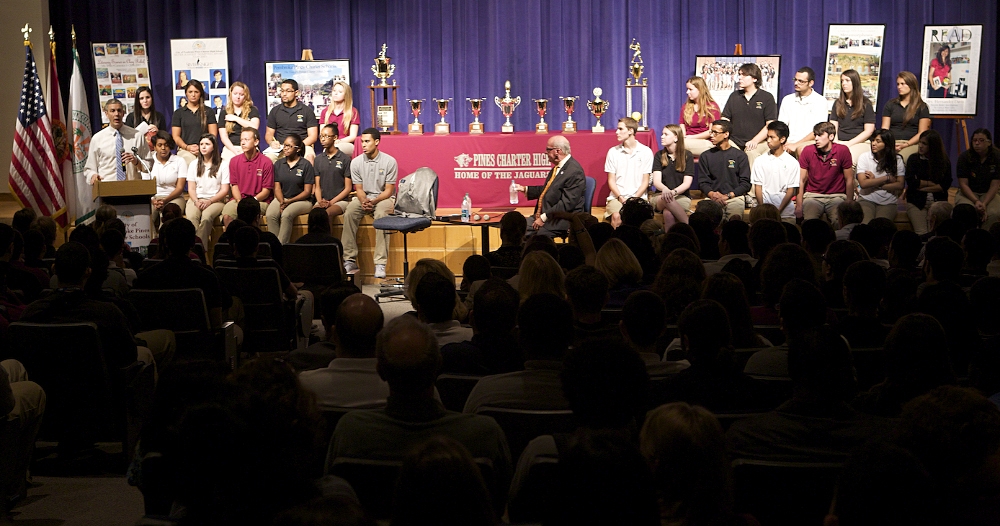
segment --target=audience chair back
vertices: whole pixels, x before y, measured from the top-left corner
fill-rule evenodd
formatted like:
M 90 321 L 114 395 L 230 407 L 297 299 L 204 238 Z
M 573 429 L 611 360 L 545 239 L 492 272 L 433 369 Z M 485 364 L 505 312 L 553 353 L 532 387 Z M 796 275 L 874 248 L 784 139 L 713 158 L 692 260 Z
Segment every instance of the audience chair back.
M 134 289 L 129 291 L 128 298 L 139 313 L 142 325 L 139 329 L 143 331 L 158 329 L 166 329 L 174 332 L 176 339 L 179 358 L 191 357 L 221 359 L 225 356 L 225 344 L 212 329 L 203 291 L 196 288 L 156 290 Z
M 558 485 L 558 456 L 541 455 L 528 459 L 525 477 L 516 494 L 511 494 L 507 510 L 511 524 L 543 523 L 543 519 L 550 518 L 556 512 L 556 489 Z
M 294 314 L 294 306 L 286 306 L 283 298 L 278 269 L 266 267 L 246 268 L 234 268 L 222 266 L 215 269 L 221 283 L 232 294 L 241 299 L 245 313 L 243 352 L 250 354 L 254 353 L 287 351 L 293 348 L 292 341 L 295 337 Z
M 296 283 L 300 282 L 309 285 L 333 285 L 345 279 L 343 272 L 343 261 L 340 246 L 336 244 L 292 244 L 283 245 L 283 267 L 290 280 Z
M 842 464 L 832 463 L 791 462 L 737 459 L 732 462 L 733 467 L 735 504 L 734 512 L 752 514 L 762 525 L 775 524 L 821 524 L 830 506 L 837 480 L 842 469 Z
M 530 410 L 483 406 L 477 409 L 476 414 L 492 417 L 500 426 L 506 436 L 512 459 L 518 459 L 530 441 L 539 436 L 560 433 L 571 433 L 578 427 L 571 410 Z
M 116 418 L 115 397 L 113 391 L 111 374 L 107 369 L 97 328 L 94 323 L 47 324 L 16 322 L 8 326 L 12 355 L 23 363 L 32 380 L 40 385 L 46 393 L 47 403 L 42 435 L 59 440 L 61 448 L 71 448 L 78 445 L 85 445 L 107 436 L 106 431 L 111 428 L 123 429 L 124 419 Z M 124 438 L 123 434 L 116 433 L 117 438 Z
M 473 375 L 441 374 L 436 381 L 436 386 L 442 403 L 446 409 L 459 412 L 463 411 L 466 402 L 471 391 L 482 377 Z
M 235 259 L 233 245 L 229 243 L 216 243 L 213 248 L 212 253 L 212 267 L 217 266 L 221 260 L 232 261 Z M 270 244 L 262 241 L 258 243 L 257 256 L 258 259 L 269 258 L 272 256 Z

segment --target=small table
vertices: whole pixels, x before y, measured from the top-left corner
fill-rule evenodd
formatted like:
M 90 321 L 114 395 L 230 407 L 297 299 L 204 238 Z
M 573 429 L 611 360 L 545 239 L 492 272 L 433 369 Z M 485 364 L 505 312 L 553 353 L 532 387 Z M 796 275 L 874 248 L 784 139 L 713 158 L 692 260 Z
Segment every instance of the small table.
M 473 214 L 482 216 L 487 214 L 491 217 L 487 220 L 482 219 L 478 220 L 470 218 L 470 222 L 462 222 L 460 214 L 456 215 L 442 216 L 436 216 L 435 221 L 440 224 L 459 226 L 481 226 L 481 234 L 482 254 L 485 255 L 490 251 L 489 227 L 498 227 L 503 215 L 506 213 L 517 212 L 512 206 L 509 208 L 491 208 L 481 209 Z

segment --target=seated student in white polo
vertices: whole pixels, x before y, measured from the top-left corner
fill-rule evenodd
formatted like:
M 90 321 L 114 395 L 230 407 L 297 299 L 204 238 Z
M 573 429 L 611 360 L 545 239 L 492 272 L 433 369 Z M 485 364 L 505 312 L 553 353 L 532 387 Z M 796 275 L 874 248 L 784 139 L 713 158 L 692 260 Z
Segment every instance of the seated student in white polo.
M 813 69 L 808 67 L 802 67 L 794 75 L 794 92 L 785 96 L 782 100 L 778 115 L 778 120 L 786 124 L 788 129 L 788 139 L 784 148 L 796 158 L 806 146 L 814 142 L 813 126 L 820 122 L 828 121 L 828 104 L 825 97 L 813 89 L 815 74 Z
M 648 147 L 638 142 L 635 137 L 638 126 L 638 122 L 630 117 L 623 117 L 617 122 L 616 137 L 620 142 L 609 150 L 606 159 L 605 170 L 608 175 L 609 195 L 606 202 L 605 219 L 609 218 L 614 225 L 620 221 L 620 211 L 624 203 L 631 197 L 640 197 L 645 199 L 650 182 L 653 162 L 653 151 Z
M 758 158 L 751 170 L 751 181 L 756 199 L 759 204 L 769 203 L 777 207 L 783 221 L 795 223 L 794 206 L 792 202 L 800 184 L 800 168 L 798 162 L 786 148 L 789 129 L 785 123 L 779 120 L 769 123 L 766 142 L 769 149 L 768 153 Z

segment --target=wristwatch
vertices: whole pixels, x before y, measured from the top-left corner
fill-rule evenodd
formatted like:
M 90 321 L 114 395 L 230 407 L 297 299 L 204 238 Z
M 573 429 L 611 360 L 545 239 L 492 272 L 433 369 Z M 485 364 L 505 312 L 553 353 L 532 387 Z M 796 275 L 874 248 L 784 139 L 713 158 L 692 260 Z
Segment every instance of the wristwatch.
M 731 199 L 735 197 L 735 193 L 733 192 L 729 192 L 727 195 L 728 198 Z

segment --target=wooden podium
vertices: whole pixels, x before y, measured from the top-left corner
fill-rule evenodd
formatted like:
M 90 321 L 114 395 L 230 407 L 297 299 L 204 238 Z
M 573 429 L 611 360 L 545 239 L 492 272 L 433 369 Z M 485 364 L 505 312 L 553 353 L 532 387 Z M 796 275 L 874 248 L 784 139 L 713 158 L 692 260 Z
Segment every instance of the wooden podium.
M 101 204 L 107 204 L 112 206 L 118 211 L 118 217 L 126 224 L 126 243 L 131 247 L 148 247 L 153 236 L 151 218 L 152 211 L 151 204 L 151 199 L 156 193 L 156 184 L 154 180 L 127 180 L 121 181 L 95 182 L 92 188 L 93 200 Z

